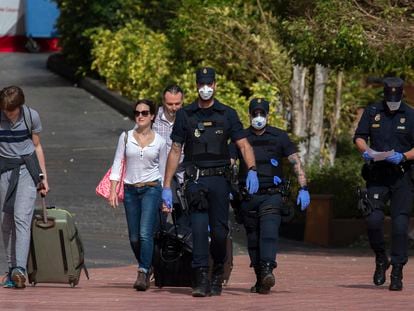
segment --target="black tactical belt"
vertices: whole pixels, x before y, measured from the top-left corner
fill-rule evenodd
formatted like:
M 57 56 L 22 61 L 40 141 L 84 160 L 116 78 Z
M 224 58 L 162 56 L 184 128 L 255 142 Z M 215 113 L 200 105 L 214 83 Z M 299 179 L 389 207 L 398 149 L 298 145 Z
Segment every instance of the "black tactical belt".
M 204 176 L 221 176 L 226 174 L 228 170 L 228 167 L 226 166 L 222 166 L 224 167 L 205 168 L 199 168 L 199 176 L 203 177 Z
M 257 193 L 260 194 L 271 194 L 269 195 L 280 193 L 280 191 L 279 187 L 270 187 L 266 188 L 263 188 L 259 189 Z

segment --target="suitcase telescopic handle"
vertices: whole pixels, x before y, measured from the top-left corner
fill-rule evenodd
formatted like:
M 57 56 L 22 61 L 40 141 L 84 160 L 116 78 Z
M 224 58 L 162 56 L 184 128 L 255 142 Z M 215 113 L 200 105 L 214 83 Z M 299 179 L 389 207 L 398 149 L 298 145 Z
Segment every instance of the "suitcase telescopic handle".
M 44 223 L 46 224 L 47 222 L 47 212 L 45 198 L 45 194 L 41 193 L 42 204 L 42 208 L 43 222 Z M 40 173 L 39 176 L 41 184 L 42 183 L 44 179 L 44 174 Z
M 48 218 L 47 211 L 45 196 L 46 196 L 45 194 L 41 193 L 42 209 L 42 222 L 38 222 L 37 225 L 38 226 L 42 228 L 50 228 L 54 226 L 54 219 Z M 44 178 L 44 176 L 41 172 L 41 174 L 39 174 L 40 180 L 42 182 Z

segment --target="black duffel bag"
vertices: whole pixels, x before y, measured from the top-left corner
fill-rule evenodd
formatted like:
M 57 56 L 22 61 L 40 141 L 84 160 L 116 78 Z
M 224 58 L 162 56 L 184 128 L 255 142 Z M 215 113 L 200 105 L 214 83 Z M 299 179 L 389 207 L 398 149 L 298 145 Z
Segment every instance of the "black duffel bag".
M 156 234 L 154 243 L 153 266 L 154 272 L 155 286 L 160 287 L 166 286 L 179 287 L 192 287 L 191 279 L 192 245 L 192 237 L 191 228 L 184 222 L 176 223 L 174 218 L 174 224 L 167 224 Z

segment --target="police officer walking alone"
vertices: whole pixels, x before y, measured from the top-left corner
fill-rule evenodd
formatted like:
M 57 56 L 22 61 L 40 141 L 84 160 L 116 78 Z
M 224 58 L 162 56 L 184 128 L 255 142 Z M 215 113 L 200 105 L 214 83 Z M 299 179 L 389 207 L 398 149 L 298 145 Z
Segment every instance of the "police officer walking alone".
M 165 207 L 172 207 L 172 192 L 170 187 L 172 178 L 176 171 L 180 158 L 182 146 L 184 146 L 185 186 L 186 198 L 191 211 L 191 220 L 193 243 L 193 256 L 192 263 L 194 280 L 192 294 L 195 298 L 221 294 L 225 260 L 226 256 L 226 240 L 229 232 L 228 219 L 230 185 L 227 177 L 229 172 L 230 157 L 228 149 L 228 139 L 234 141 L 240 150 L 248 169 L 247 180 L 247 188 L 250 193 L 256 192 L 259 186 L 255 166 L 255 162 L 253 150 L 244 135 L 242 125 L 235 110 L 221 103 L 213 97 L 216 87 L 214 68 L 204 67 L 196 71 L 196 80 L 199 97 L 196 101 L 177 111 L 176 118 L 171 136 L 173 143 L 168 157 L 162 196 Z M 208 262 L 209 256 L 209 235 L 211 239 L 210 250 L 214 263 L 210 283 Z
M 275 284 L 275 278 L 272 272 L 277 265 L 276 258 L 278 239 L 283 203 L 283 187 L 287 184 L 283 179 L 282 161 L 285 156 L 293 166 L 300 187 L 296 203 L 301 205 L 301 209 L 305 210 L 310 203 L 310 196 L 307 188 L 306 177 L 294 144 L 290 140 L 286 132 L 278 128 L 267 125 L 269 109 L 269 102 L 260 98 L 255 98 L 250 101 L 249 110 L 251 126 L 245 130 L 245 134 L 254 151 L 257 167 L 260 189 L 256 194 L 250 195 L 242 192 L 241 206 L 233 206 L 235 212 L 241 220 L 246 230 L 249 256 L 256 275 L 256 283 L 250 291 L 266 295 Z M 245 185 L 243 181 L 247 173 L 244 161 L 241 157 L 240 162 L 239 182 L 242 189 Z
M 414 110 L 402 101 L 403 89 L 403 80 L 395 77 L 384 78 L 384 100 L 371 105 L 365 109 L 355 133 L 354 140 L 357 148 L 366 162 L 363 168 L 362 175 L 366 181 L 367 191 L 367 201 L 370 208 L 366 217 L 370 245 L 376 256 L 376 267 L 373 277 L 374 284 L 378 286 L 384 284 L 386 280 L 386 271 L 392 264 L 390 290 L 402 290 L 403 266 L 407 263 L 408 235 L 408 224 L 413 201 L 413 185 L 411 177 L 411 163 L 414 158 Z M 384 206 L 390 200 L 392 228 L 391 263 L 389 260 L 385 248 L 383 227 L 384 219 Z M 382 152 L 391 151 L 393 153 L 381 161 L 374 162 L 371 150 Z

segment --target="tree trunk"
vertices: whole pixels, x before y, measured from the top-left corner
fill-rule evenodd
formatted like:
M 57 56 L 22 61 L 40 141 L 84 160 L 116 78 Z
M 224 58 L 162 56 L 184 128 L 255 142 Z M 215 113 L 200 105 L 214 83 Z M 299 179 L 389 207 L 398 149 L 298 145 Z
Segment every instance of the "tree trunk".
M 328 152 L 329 164 L 333 167 L 337 150 L 337 129 L 340 116 L 341 112 L 341 103 L 342 105 L 341 97 L 342 93 L 343 75 L 343 71 L 339 71 L 337 75 L 336 88 L 336 95 L 334 108 L 331 120 L 330 134 L 330 138 L 328 144 Z
M 291 83 L 292 105 L 292 131 L 294 135 L 300 138 L 300 142 L 298 146 L 300 156 L 303 160 L 307 153 L 307 144 L 306 140 L 307 136 L 307 122 L 308 118 L 307 113 L 307 108 L 309 104 L 309 96 L 308 89 L 306 84 L 307 68 L 301 65 L 294 65 L 293 70 L 293 77 Z
M 310 164 L 316 163 L 320 165 L 320 157 L 321 145 L 323 133 L 323 125 L 324 103 L 324 94 L 325 86 L 327 82 L 328 78 L 328 68 L 324 67 L 317 63 L 315 67 L 314 88 L 312 107 L 310 130 L 309 151 L 308 159 L 307 163 Z

